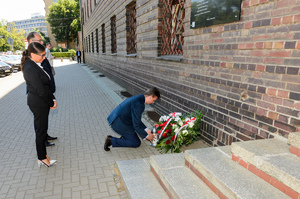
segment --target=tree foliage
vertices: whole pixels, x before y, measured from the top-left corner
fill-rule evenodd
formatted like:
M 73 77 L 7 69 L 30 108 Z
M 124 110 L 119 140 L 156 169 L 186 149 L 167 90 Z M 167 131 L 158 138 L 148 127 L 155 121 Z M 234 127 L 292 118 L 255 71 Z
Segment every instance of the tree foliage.
M 11 46 L 7 43 L 7 39 L 11 37 L 14 41 L 13 46 L 13 50 L 24 50 L 25 48 L 25 36 L 24 38 L 25 31 L 21 29 L 21 30 L 14 28 L 13 27 L 9 33 L 8 30 L 7 21 L 3 20 L 0 23 L 0 35 L 3 36 L 4 36 L 4 38 L 0 38 L 0 51 L 9 51 L 11 50 Z
M 54 36 L 57 42 L 65 42 L 67 43 L 67 47 L 69 47 L 69 42 L 75 41 L 77 39 L 78 35 L 78 31 L 80 31 L 80 11 L 79 4 L 78 0 L 58 0 L 57 3 L 52 3 L 52 4 L 49 8 L 49 13 L 46 20 L 50 25 L 52 33 Z

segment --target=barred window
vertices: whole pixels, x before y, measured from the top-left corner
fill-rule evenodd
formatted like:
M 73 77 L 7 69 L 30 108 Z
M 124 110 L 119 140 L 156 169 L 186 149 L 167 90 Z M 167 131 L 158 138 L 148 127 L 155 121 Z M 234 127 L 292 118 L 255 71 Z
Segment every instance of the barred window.
M 91 52 L 91 47 L 90 38 L 90 34 L 88 37 L 89 42 L 88 40 L 89 44 L 88 45 L 89 47 L 88 52 Z
M 94 39 L 93 32 L 91 33 L 92 41 L 92 51 L 94 54 Z
M 135 1 L 131 3 L 126 7 L 126 18 L 127 16 L 126 25 L 126 34 L 127 50 L 127 54 L 134 54 L 137 52 L 136 49 L 136 11 L 136 3 Z
M 183 53 L 182 47 L 184 43 L 184 39 L 183 35 L 184 31 L 184 26 L 183 22 L 185 15 L 185 10 L 184 8 L 185 0 L 162 0 L 163 5 L 163 16 L 162 20 L 161 39 L 161 54 L 164 55 L 182 55 Z
M 111 19 L 111 52 L 113 53 L 117 53 L 117 49 L 116 36 L 116 16 L 113 16 Z
M 96 52 L 99 53 L 99 40 L 98 33 L 98 29 L 96 29 Z
M 102 30 L 101 29 L 102 33 L 102 53 L 106 53 L 106 49 L 105 36 L 105 24 L 102 24 L 101 28 Z

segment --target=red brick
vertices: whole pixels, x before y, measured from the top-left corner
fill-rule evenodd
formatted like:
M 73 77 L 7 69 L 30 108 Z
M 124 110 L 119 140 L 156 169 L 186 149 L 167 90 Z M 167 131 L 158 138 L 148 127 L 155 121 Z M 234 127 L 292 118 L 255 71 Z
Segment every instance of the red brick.
M 271 179 L 271 176 L 260 170 L 260 171 L 258 176 L 267 182 L 270 183 Z
M 281 23 L 281 17 L 277 17 L 279 18 L 275 18 L 271 19 L 271 25 L 280 25 Z
M 295 103 L 294 106 L 296 109 L 300 109 L 300 101 L 299 103 Z
M 244 28 L 247 29 L 252 28 L 252 22 L 245 22 L 244 24 Z
M 250 6 L 250 1 L 249 0 L 247 1 L 243 1 L 242 4 L 242 8 L 245 8 Z
M 248 169 L 250 171 L 256 175 L 259 176 L 260 171 L 261 170 L 251 164 L 249 164 Z
M 263 95 L 263 100 L 269 102 L 277 104 L 282 105 L 283 101 L 281 98 L 274 97 L 266 95 Z M 272 110 L 274 109 L 269 108 Z M 277 93 L 278 95 L 278 92 Z
M 278 113 L 273 112 L 269 111 L 268 116 L 270 118 L 274 120 L 277 120 L 279 115 Z
M 276 4 L 276 8 L 280 8 L 285 7 L 296 5 L 297 1 L 295 0 L 280 0 L 282 1 L 278 1 Z
M 270 35 L 260 35 L 258 36 L 253 36 L 253 41 L 264 41 L 269 39 L 270 37 Z
M 297 148 L 293 146 L 290 147 L 290 152 L 298 156 L 299 158 L 300 156 L 300 149 Z
M 278 89 L 277 94 L 278 97 L 289 98 L 289 93 L 291 92 L 287 91 L 279 90 Z
M 238 163 L 239 159 L 239 157 L 233 154 L 232 155 L 232 160 Z
M 300 49 L 300 41 L 297 41 L 296 48 L 296 49 Z
M 250 3 L 251 6 L 259 4 L 259 0 L 251 0 Z
M 273 42 L 265 42 L 264 47 L 266 49 L 272 49 L 273 47 Z
M 264 72 L 266 68 L 266 66 L 264 65 L 257 65 L 256 68 L 257 71 L 263 71 Z
M 267 94 L 270 95 L 276 96 L 277 92 L 277 90 L 276 89 L 268 88 L 267 89 Z
M 265 58 L 264 61 L 264 63 L 269 64 L 267 63 L 276 64 L 282 64 L 283 63 L 283 59 L 279 58 Z
M 293 23 L 294 19 L 294 17 L 292 16 L 285 16 L 284 18 L 283 16 L 282 23 L 283 24 L 288 24 Z
M 300 21 L 300 14 L 294 16 L 294 21 L 295 23 Z
M 268 55 L 268 51 L 264 50 L 255 50 L 251 51 L 251 56 L 262 56 L 267 57 Z
M 257 50 L 258 49 L 263 49 L 264 47 L 264 42 L 257 42 L 255 46 Z
M 275 110 L 275 105 L 274 105 L 270 103 L 265 102 L 260 100 L 257 100 L 257 106 L 267 109 L 275 111 L 276 109 Z
M 264 109 L 258 108 L 257 113 L 258 115 L 265 116 L 266 118 L 268 111 Z
M 283 49 L 284 47 L 284 42 L 274 42 L 274 49 Z
M 290 57 L 291 50 L 290 52 L 290 50 L 288 51 L 271 51 L 269 54 L 270 57 Z

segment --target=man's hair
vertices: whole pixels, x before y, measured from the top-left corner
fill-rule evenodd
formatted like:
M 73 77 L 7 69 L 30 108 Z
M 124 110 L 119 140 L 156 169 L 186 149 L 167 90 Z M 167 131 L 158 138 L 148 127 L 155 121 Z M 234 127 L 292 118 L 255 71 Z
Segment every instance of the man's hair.
M 47 42 L 46 45 L 47 47 L 50 43 L 51 46 L 51 43 L 49 42 Z
M 155 87 L 153 87 L 149 89 L 143 94 L 146 96 L 150 96 L 155 97 L 156 96 L 158 100 L 160 97 L 160 91 Z
M 39 33 L 37 32 L 30 32 L 27 37 L 27 39 L 28 43 L 32 43 L 30 41 L 35 38 L 35 35 L 38 34 L 39 36 Z

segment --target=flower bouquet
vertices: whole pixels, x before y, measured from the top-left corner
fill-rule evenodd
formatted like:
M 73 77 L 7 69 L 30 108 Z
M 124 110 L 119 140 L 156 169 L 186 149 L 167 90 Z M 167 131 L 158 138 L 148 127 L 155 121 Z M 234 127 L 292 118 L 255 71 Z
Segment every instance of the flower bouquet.
M 159 123 L 155 124 L 155 130 L 157 134 L 157 140 L 153 142 L 152 146 L 154 146 L 162 152 L 167 153 L 169 150 L 172 153 L 179 153 L 182 145 L 186 146 L 191 144 L 195 141 L 201 139 L 199 138 L 200 132 L 199 132 L 201 120 L 203 116 L 202 111 L 196 111 L 198 112 L 193 112 L 189 114 L 182 115 L 181 113 L 177 112 L 170 113 L 169 115 L 161 116 Z

